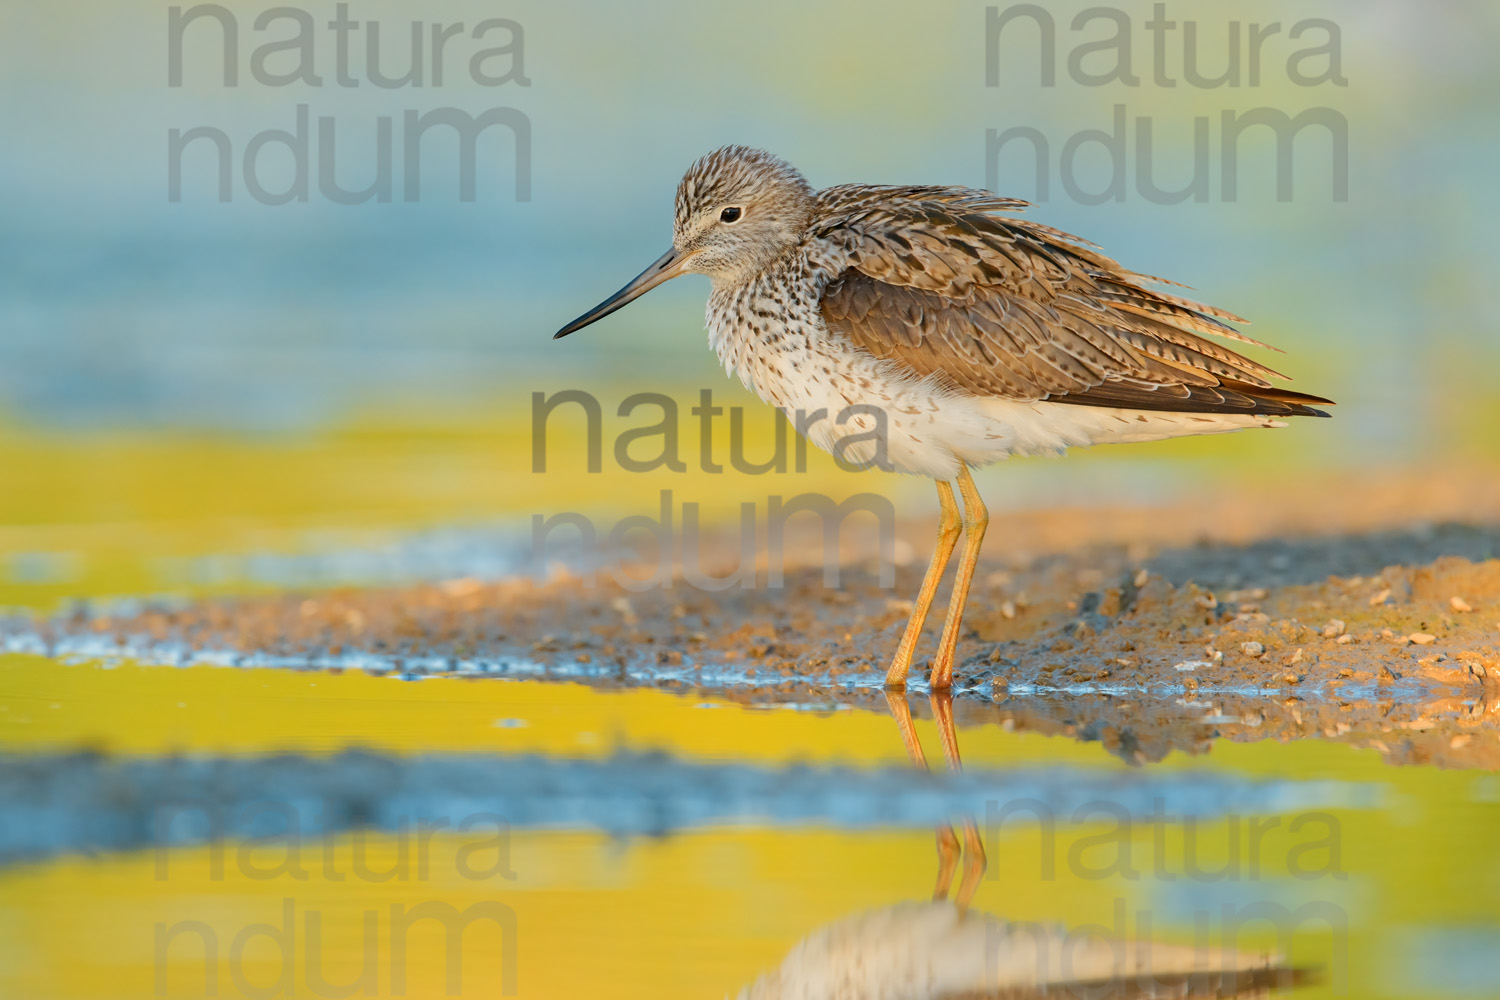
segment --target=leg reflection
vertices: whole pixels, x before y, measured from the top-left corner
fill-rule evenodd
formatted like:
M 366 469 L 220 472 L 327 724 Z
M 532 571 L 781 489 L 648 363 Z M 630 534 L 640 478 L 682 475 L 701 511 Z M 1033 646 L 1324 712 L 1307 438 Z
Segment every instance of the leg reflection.
M 964 823 L 965 845 L 965 860 L 964 873 L 955 900 L 961 910 L 967 909 L 987 867 L 987 861 L 977 825 L 974 817 L 966 817 Z M 949 769 L 955 773 L 961 772 L 962 766 L 953 719 L 951 694 L 946 690 L 932 692 L 931 703 Z
M 932 899 L 939 900 L 947 898 L 961 855 L 965 862 L 963 875 L 954 901 L 960 910 L 967 910 L 986 869 L 986 857 L 975 819 L 969 817 L 964 820 L 964 840 L 962 846 L 951 824 L 942 824 L 935 830 L 939 867 Z M 951 695 L 946 691 L 934 691 L 930 699 L 948 768 L 955 773 L 962 769 L 953 720 Z M 913 764 L 924 770 L 930 770 L 915 730 L 909 706 L 903 691 L 887 690 L 885 694 L 888 705 Z

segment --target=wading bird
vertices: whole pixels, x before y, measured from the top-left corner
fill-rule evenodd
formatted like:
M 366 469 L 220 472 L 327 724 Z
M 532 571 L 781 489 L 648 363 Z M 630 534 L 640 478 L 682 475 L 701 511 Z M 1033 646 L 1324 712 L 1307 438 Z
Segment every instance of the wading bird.
M 705 273 L 713 282 L 707 306 L 709 341 L 723 363 L 760 397 L 790 414 L 815 444 L 844 458 L 934 478 L 942 510 L 936 548 L 886 676 L 887 687 L 902 688 L 938 583 L 963 531 L 968 531 L 929 683 L 933 691 L 950 688 L 962 613 L 989 516 L 968 470 L 1014 455 L 1055 454 L 1072 447 L 1281 426 L 1280 416 L 1325 416 L 1323 398 L 1273 387 L 1280 374 L 1209 339 L 1214 336 L 1265 348 L 1228 324 L 1245 321 L 1229 313 L 1148 287 L 1165 281 L 1126 270 L 1081 238 L 1009 215 L 1028 203 L 964 187 L 843 184 L 815 192 L 795 168 L 762 150 L 729 145 L 692 164 L 677 188 L 672 248 L 622 289 L 554 334 L 561 338 L 593 323 L 669 279 L 685 273 Z

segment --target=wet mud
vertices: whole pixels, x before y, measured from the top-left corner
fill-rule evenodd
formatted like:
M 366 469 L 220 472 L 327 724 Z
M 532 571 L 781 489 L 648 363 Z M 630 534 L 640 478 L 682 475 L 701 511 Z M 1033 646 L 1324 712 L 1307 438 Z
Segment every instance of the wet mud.
M 1323 738 L 1378 748 L 1392 762 L 1500 769 L 1500 524 L 1417 522 L 1394 516 L 1403 509 L 1470 515 L 1493 499 L 1479 489 L 1425 493 L 1370 487 L 1338 507 L 1325 492 L 1277 501 L 1240 493 L 1211 503 L 1109 512 L 1055 510 L 996 517 L 968 606 L 955 677 L 958 718 L 1097 741 L 1117 756 L 1140 762 L 1207 750 L 1214 740 Z M 339 590 L 98 611 L 81 606 L 49 619 L 0 621 L 0 648 L 65 656 L 424 675 L 517 676 L 716 692 L 735 700 L 884 706 L 880 683 L 924 569 L 930 521 L 902 523 L 893 586 L 884 586 L 874 552 L 845 546 L 836 583 L 827 579 L 816 535 L 791 540 L 809 558 L 786 571 L 782 586 L 705 590 L 682 582 L 640 591 L 616 576 L 554 572 L 549 579 L 455 580 L 424 586 Z M 917 696 L 942 618 L 937 608 L 919 649 L 912 688 Z M 737 541 L 725 539 L 720 556 L 738 556 Z

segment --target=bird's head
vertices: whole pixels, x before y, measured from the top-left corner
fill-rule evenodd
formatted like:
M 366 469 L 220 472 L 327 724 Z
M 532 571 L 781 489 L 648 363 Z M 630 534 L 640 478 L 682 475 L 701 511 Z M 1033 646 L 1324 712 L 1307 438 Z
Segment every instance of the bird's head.
M 727 146 L 705 156 L 691 166 L 679 184 L 675 198 L 674 250 L 685 258 L 685 270 L 709 275 L 717 282 L 733 284 L 765 269 L 784 253 L 800 243 L 814 214 L 814 192 L 796 168 L 764 151 L 741 146 Z
M 718 285 L 735 285 L 764 270 L 801 241 L 814 215 L 815 194 L 802 175 L 787 163 L 763 151 L 743 146 L 727 146 L 703 157 L 689 168 L 676 190 L 673 247 L 618 292 L 559 331 L 553 339 L 567 335 L 619 309 L 655 286 L 686 272 L 707 274 Z

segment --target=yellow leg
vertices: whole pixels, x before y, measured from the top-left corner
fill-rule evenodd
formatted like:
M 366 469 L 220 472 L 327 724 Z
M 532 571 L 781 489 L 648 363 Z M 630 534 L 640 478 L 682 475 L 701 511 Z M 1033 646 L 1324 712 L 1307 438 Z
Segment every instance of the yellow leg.
M 947 765 L 950 771 L 957 773 L 962 771 L 962 765 L 958 747 L 952 709 L 952 694 L 947 691 L 933 691 L 930 697 L 930 701 Z
M 989 520 L 987 510 L 967 468 L 962 466 L 957 482 L 964 504 L 964 525 L 967 535 L 958 566 L 938 652 L 933 661 L 930 684 L 931 691 L 945 691 L 951 687 L 955 650 L 959 635 L 962 615 L 967 599 L 979 552 Z
M 966 847 L 964 872 L 954 901 L 961 912 L 967 910 L 987 869 L 987 860 L 976 821 L 971 818 L 965 821 L 964 827 Z
M 944 824 L 936 827 L 936 844 L 939 861 L 939 866 L 932 897 L 935 901 L 945 899 L 953 880 L 962 851 L 959 840 L 951 825 Z M 909 706 L 901 692 L 886 690 L 886 700 L 912 762 L 921 770 L 930 770 L 913 724 Z
M 964 873 L 955 897 L 955 903 L 961 911 L 967 910 L 988 865 L 976 821 L 970 817 L 964 824 Z M 962 769 L 952 711 L 952 697 L 948 691 L 934 691 L 930 698 L 946 760 L 951 771 L 959 773 Z M 945 892 L 952 875 L 952 862 L 949 860 L 946 873 L 940 872 Z M 954 842 L 951 849 L 955 860 L 957 853 L 957 839 L 949 827 L 948 833 Z
M 920 769 L 925 771 L 929 769 L 913 723 L 909 707 L 903 694 L 897 691 L 887 690 L 885 694 L 888 707 L 896 723 L 904 745 L 912 762 Z
M 888 670 L 886 681 L 886 688 L 904 688 L 914 651 L 936 592 L 939 581 L 955 547 L 961 530 L 961 520 L 951 484 L 945 481 L 937 481 L 941 512 L 937 543 L 905 631 Z
M 933 901 L 941 901 L 947 898 L 962 851 L 959 840 L 952 826 L 945 824 L 937 827 L 936 833 L 939 867 L 932 895 Z

